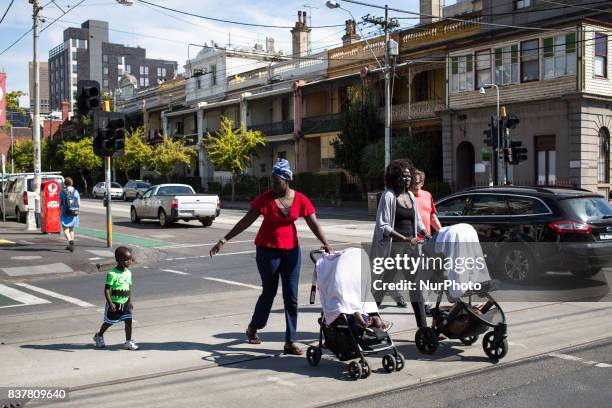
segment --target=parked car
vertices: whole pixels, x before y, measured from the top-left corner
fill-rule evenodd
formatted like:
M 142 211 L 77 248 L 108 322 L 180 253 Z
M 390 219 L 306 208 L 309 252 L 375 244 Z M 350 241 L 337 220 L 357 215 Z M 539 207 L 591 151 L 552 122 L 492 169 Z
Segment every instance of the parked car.
M 141 198 L 137 198 L 132 204 L 130 209 L 131 219 L 132 223 L 138 223 L 142 219 L 156 219 L 162 227 L 167 227 L 176 221 L 181 220 L 189 221 L 194 220 L 199 220 L 204 227 L 211 226 L 214 220 L 220 213 L 220 203 L 218 195 L 200 194 L 196 194 L 191 186 L 183 184 L 160 184 L 152 187 L 145 192 Z
M 133 200 L 144 194 L 151 186 L 149 182 L 141 180 L 130 180 L 123 186 L 124 195 L 123 197 L 124 201 Z
M 533 187 L 515 187 L 505 186 L 468 189 L 443 198 L 436 203 L 439 219 L 443 225 L 462 223 L 472 224 L 478 232 L 479 238 L 487 252 L 487 263 L 498 277 L 516 283 L 526 283 L 545 271 L 569 271 L 576 276 L 587 278 L 595 275 L 604 267 L 612 265 L 612 207 L 604 197 L 586 190 L 576 189 Z
M 34 190 L 34 174 L 24 174 L 20 175 L 9 176 L 8 183 L 4 182 L 4 186 L 0 186 L 1 191 L 4 197 L 4 204 L 0 198 L 0 216 L 4 212 L 7 217 L 15 217 L 18 222 L 25 222 L 27 213 L 27 207 L 34 204 L 35 197 Z M 41 174 L 41 182 L 52 180 L 57 181 L 63 189 L 64 177 L 58 174 Z
M 98 198 L 104 198 L 106 189 L 105 182 L 98 182 L 94 187 L 92 191 L 93 198 L 97 199 Z M 111 184 L 111 199 L 117 198 L 122 199 L 123 197 L 124 191 L 122 187 L 119 183 L 113 182 Z

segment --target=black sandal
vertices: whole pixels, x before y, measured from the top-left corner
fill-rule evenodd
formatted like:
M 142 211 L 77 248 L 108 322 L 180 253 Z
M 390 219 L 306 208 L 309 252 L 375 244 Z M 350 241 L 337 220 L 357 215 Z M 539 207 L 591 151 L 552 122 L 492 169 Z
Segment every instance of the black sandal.
M 304 352 L 303 349 L 298 346 L 294 343 L 290 343 L 290 345 L 285 344 L 284 347 L 284 354 L 291 355 L 303 355 Z
M 246 331 L 247 340 L 249 344 L 261 344 L 261 341 L 257 334 L 257 330 L 252 330 L 249 326 Z

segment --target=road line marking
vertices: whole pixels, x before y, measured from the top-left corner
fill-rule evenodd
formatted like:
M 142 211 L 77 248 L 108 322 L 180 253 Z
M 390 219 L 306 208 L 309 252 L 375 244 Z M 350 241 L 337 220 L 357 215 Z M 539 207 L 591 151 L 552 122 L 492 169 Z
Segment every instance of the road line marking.
M 69 273 L 74 271 L 67 265 L 63 263 L 53 263 L 55 264 L 38 265 L 23 267 L 18 267 L 0 268 L 3 272 L 10 276 L 16 276 L 37 275 L 59 273 Z
M 66 302 L 74 304 L 85 308 L 94 307 L 94 305 L 84 301 L 77 299 L 73 297 L 62 295 L 58 293 L 42 288 L 31 285 L 24 283 L 15 283 L 15 285 L 26 288 L 30 290 L 44 294 L 51 297 L 57 298 Z
M 98 257 L 114 257 L 114 252 L 107 250 L 85 250 L 88 252 Z
M 579 357 L 569 355 L 560 353 L 549 353 L 548 355 L 552 357 L 554 357 L 565 360 L 578 362 L 583 364 L 597 367 L 602 368 L 608 368 L 612 367 L 612 365 L 607 363 L 601 363 L 594 361 L 588 361 L 583 359 Z
M 233 285 L 247 287 L 249 288 L 261 290 L 263 288 L 260 286 L 247 284 L 239 282 L 222 279 L 216 278 L 204 277 L 203 279 L 219 282 Z
M 178 244 L 171 246 L 167 247 L 170 248 L 191 248 L 196 247 L 213 246 L 218 243 L 218 241 L 216 242 L 200 244 Z M 252 243 L 254 239 L 249 239 L 251 240 L 241 240 L 228 242 L 226 245 L 228 244 L 245 243 Z
M 98 257 L 92 257 L 94 258 L 89 258 L 90 261 L 99 260 L 104 258 Z
M 32 245 L 36 245 L 32 242 L 24 240 L 19 240 L 21 241 L 17 241 L 17 243 L 21 244 Z
M 11 257 L 11 259 L 16 260 L 32 260 L 41 259 L 42 257 L 43 256 L 33 255 L 27 256 L 27 255 L 25 256 L 15 256 Z
M 2 295 L 20 303 L 19 305 L 14 305 L 0 306 L 1 308 L 32 305 L 52 303 L 50 301 L 40 298 L 30 294 L 10 287 L 2 284 L 0 284 L 0 295 Z
M 0 239 L 0 245 L 10 245 L 15 244 L 15 242 L 8 240 L 4 239 Z
M 184 275 L 190 275 L 190 274 L 185 272 L 169 269 L 161 269 L 161 271 L 167 272 L 175 274 Z

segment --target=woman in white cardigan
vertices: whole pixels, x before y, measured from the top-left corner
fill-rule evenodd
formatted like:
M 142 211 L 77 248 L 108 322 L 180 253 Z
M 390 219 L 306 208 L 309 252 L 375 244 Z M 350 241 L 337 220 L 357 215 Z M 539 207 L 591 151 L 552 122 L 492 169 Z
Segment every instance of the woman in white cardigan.
M 418 242 L 418 234 L 428 237 L 425 227 L 419 214 L 418 207 L 415 197 L 409 189 L 414 172 L 414 168 L 410 160 L 393 160 L 385 170 L 385 189 L 379 202 L 370 255 L 370 259 L 393 257 L 398 253 L 403 254 L 408 251 L 415 250 Z M 411 298 L 411 303 L 414 311 L 418 326 L 426 325 L 424 305 L 416 293 Z M 399 292 L 389 292 L 399 306 L 407 307 L 407 304 Z M 396 270 L 390 270 L 383 275 L 383 281 L 388 282 L 392 281 L 396 274 Z M 383 294 L 379 294 L 375 297 L 380 302 Z M 396 245 L 403 242 L 403 245 Z

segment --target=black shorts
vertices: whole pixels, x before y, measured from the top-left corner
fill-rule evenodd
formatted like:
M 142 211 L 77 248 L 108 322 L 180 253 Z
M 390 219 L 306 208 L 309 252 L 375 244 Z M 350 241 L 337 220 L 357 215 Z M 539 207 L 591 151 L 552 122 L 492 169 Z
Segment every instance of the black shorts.
M 104 317 L 104 322 L 111 325 L 118 323 L 121 321 L 130 320 L 132 319 L 132 314 L 128 302 L 122 304 L 114 303 L 116 309 L 113 313 L 108 307 L 108 303 L 105 304 Z

